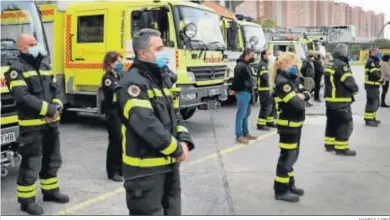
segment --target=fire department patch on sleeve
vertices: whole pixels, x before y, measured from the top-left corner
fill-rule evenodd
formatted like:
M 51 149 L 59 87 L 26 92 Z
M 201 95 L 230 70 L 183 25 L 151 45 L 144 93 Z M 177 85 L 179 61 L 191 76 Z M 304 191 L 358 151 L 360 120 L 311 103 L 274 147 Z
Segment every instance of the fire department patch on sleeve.
M 129 85 L 128 92 L 129 94 L 134 97 L 138 97 L 140 95 L 141 89 L 136 85 L 131 85 L 130 87 Z
M 349 71 L 349 68 L 346 66 L 344 66 L 343 69 L 345 71 Z
M 105 81 L 105 85 L 108 86 L 109 86 L 113 83 L 112 82 L 110 79 L 106 79 Z
M 262 66 L 262 70 L 265 70 L 267 68 L 264 66 Z
M 284 93 L 285 91 L 286 93 L 291 91 L 291 86 L 290 86 L 286 84 L 286 85 L 283 86 Z
M 373 68 L 375 65 L 375 63 L 372 62 L 371 65 Z
M 16 79 L 18 75 L 18 72 L 14 70 L 10 72 L 10 76 L 12 79 Z

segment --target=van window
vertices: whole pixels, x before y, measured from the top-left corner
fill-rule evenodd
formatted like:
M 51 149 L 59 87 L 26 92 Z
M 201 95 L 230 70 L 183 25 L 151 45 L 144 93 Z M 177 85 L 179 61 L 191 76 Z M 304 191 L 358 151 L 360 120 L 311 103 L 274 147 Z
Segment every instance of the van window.
M 295 53 L 296 51 L 294 45 L 274 45 L 273 48 L 273 54 L 274 56 L 278 56 L 281 54 L 279 53 L 286 52 L 291 52 Z
M 160 10 L 156 9 L 158 10 L 152 10 L 153 22 L 152 27 L 148 27 L 148 28 L 152 28 L 157 30 L 161 33 L 161 37 L 164 44 L 165 45 L 167 44 L 166 43 L 170 41 L 169 36 L 169 24 L 168 13 L 170 13 L 166 10 Z M 131 34 L 132 36 L 143 28 L 146 28 L 144 27 L 143 26 L 141 12 L 139 11 L 133 11 L 131 15 Z
M 100 43 L 104 42 L 104 15 L 92 15 L 90 16 L 79 16 L 78 19 L 77 42 L 80 43 Z

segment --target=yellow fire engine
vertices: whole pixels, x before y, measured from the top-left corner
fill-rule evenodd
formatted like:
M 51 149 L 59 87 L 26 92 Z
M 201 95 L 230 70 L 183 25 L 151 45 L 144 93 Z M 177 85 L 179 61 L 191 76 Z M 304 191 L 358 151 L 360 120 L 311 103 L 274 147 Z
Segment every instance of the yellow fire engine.
M 19 53 L 17 46 L 17 39 L 20 34 L 25 33 L 29 33 L 35 36 L 37 43 L 47 48 L 46 38 L 42 26 L 41 20 L 38 9 L 33 1 L 3 1 L 1 5 L 1 73 L 0 77 L 1 95 L 1 175 L 5 177 L 8 173 L 7 168 L 15 166 L 18 148 L 17 140 L 19 133 L 18 119 L 17 116 L 15 102 L 8 88 L 4 78 L 4 73 L 8 70 L 10 65 L 17 57 Z
M 126 68 L 130 66 L 134 56 L 132 45 L 132 34 L 143 28 L 155 28 L 161 32 L 166 51 L 170 54 L 169 65 L 170 69 L 178 75 L 176 86 L 181 89 L 180 98 L 180 110 L 184 119 L 188 119 L 195 113 L 196 109 L 206 109 L 210 107 L 217 107 L 220 102 L 227 99 L 227 85 L 225 81 L 227 66 L 223 59 L 225 49 L 222 34 L 220 30 L 218 17 L 213 10 L 196 3 L 184 1 L 138 1 L 134 2 L 107 2 L 81 3 L 70 3 L 63 10 L 59 7 L 47 5 L 40 8 L 51 12 L 43 15 L 49 41 L 53 42 L 53 70 L 57 75 L 57 81 L 62 83 L 66 95 L 65 106 L 67 112 L 88 112 L 102 114 L 101 102 L 103 97 L 100 88 L 102 73 L 102 60 L 107 50 L 116 50 L 122 54 L 127 62 Z

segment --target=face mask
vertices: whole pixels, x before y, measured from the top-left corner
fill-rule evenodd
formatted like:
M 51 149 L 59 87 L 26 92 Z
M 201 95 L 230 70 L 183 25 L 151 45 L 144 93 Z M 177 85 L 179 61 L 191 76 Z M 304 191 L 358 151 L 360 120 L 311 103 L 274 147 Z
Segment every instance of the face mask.
M 296 75 L 297 71 L 296 67 L 294 66 L 292 67 L 290 67 L 287 71 L 288 74 L 291 75 Z
M 156 59 L 155 64 L 160 68 L 162 68 L 166 66 L 168 61 L 167 54 L 165 51 L 160 51 L 162 52 L 156 52 L 155 57 Z
M 118 73 L 119 72 L 121 71 L 123 67 L 123 63 L 119 62 L 121 63 L 117 63 L 114 68 L 114 71 Z
M 35 47 L 32 47 L 28 49 L 27 53 L 31 55 L 35 58 L 37 58 L 39 54 L 41 49 L 37 46 L 33 46 Z
M 253 63 L 255 60 L 255 58 L 251 57 L 253 58 L 250 58 L 248 62 L 251 63 Z
M 381 54 L 378 52 L 377 54 L 376 52 L 376 57 L 379 58 L 381 58 Z

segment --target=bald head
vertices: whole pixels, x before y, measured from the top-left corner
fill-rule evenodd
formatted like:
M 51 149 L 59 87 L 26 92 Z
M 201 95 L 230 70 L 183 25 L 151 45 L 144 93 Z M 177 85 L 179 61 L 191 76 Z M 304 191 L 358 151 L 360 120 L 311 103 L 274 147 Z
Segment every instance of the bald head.
M 37 42 L 35 38 L 35 37 L 30 34 L 21 34 L 18 39 L 17 42 L 18 49 L 23 53 L 27 53 L 28 50 L 32 47 L 36 46 Z

